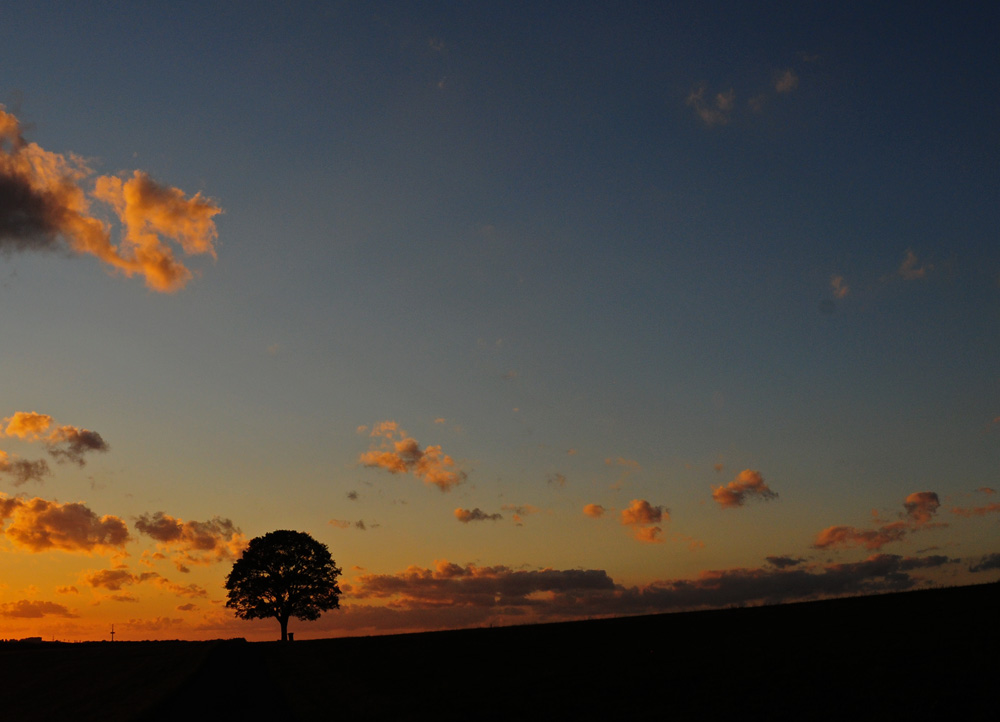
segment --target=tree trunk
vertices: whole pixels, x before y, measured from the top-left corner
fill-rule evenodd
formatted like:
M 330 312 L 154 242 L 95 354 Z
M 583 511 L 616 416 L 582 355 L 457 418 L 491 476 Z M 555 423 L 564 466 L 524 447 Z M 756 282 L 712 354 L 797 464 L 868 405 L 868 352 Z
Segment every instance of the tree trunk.
M 287 639 L 288 616 L 283 617 L 279 617 L 279 621 L 281 628 L 281 641 L 286 643 Z

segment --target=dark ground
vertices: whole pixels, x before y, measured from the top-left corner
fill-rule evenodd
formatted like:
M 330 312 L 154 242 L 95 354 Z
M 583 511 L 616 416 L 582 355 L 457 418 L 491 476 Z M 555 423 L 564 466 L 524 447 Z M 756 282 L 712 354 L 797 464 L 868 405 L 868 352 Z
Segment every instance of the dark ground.
M 390 636 L 250 644 L 242 641 L 0 644 L 0 678 L 4 684 L 3 720 L 272 720 L 560 720 L 627 719 L 638 716 L 674 720 L 998 720 L 1000 583 L 800 604 L 529 626 Z

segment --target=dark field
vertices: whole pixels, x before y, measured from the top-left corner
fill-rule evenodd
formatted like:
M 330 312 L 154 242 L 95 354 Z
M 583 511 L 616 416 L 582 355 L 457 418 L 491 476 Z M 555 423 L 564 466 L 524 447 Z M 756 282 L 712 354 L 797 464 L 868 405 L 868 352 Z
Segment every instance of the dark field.
M 5 683 L 4 720 L 311 720 L 315 719 L 556 720 L 652 718 L 670 720 L 831 720 L 900 719 L 996 720 L 1000 680 L 997 656 L 1000 583 L 789 605 L 542 625 L 391 636 L 271 643 L 248 643 L 239 641 L 53 644 L 0 644 L 0 678 Z

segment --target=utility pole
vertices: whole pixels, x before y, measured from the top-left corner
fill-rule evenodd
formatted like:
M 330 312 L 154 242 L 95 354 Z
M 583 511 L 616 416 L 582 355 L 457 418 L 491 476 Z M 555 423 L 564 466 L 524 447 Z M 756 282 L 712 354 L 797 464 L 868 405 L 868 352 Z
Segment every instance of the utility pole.
M 115 632 L 114 629 L 114 624 L 112 624 L 111 627 L 111 640 L 113 643 L 114 639 Z

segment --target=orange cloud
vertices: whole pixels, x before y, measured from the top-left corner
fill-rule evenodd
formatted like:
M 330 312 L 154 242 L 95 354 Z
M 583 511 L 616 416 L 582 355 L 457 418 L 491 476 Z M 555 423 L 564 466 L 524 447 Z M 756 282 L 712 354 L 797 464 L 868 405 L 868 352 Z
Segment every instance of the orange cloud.
M 50 415 L 33 412 L 23 412 L 19 411 L 4 419 L 6 426 L 3 433 L 7 436 L 31 440 L 37 440 L 53 424 L 53 419 Z
M 902 540 L 906 535 L 922 529 L 939 527 L 943 525 L 930 523 L 940 504 L 938 496 L 935 492 L 916 492 L 907 496 L 903 504 L 904 511 L 900 516 L 900 520 L 884 524 L 875 529 L 862 530 L 851 526 L 834 526 L 826 528 L 819 533 L 813 546 L 817 548 L 862 546 L 872 550 L 880 549 L 887 544 Z
M 159 510 L 152 515 L 146 514 L 141 515 L 135 524 L 137 530 L 158 542 L 165 549 L 174 551 L 173 561 L 179 570 L 186 571 L 185 563 L 204 565 L 236 558 L 246 546 L 246 537 L 230 519 L 224 519 L 217 516 L 206 522 L 185 521 L 170 516 Z
M 967 518 L 981 516 L 993 513 L 1000 513 L 1000 502 L 993 502 L 984 506 L 969 508 L 960 508 L 956 507 L 951 509 L 951 513 Z
M 87 553 L 112 553 L 124 551 L 124 545 L 130 540 L 126 523 L 118 517 L 107 515 L 99 517 L 83 503 L 60 503 L 39 498 L 27 500 L 0 494 L 0 521 L 9 519 L 10 523 L 1 533 L 17 547 L 33 552 L 40 552 L 52 550 Z
M 173 240 L 188 255 L 202 254 L 215 255 L 214 246 L 217 234 L 213 218 L 222 211 L 215 203 L 197 194 L 189 199 L 180 189 L 161 186 L 139 170 L 126 180 L 113 176 L 98 176 L 90 198 L 80 184 L 94 173 L 79 156 L 49 152 L 23 138 L 19 121 L 0 105 L 0 251 L 54 250 L 64 244 L 76 253 L 91 254 L 127 277 L 142 275 L 149 288 L 162 292 L 172 292 L 184 287 L 192 276 L 190 270 L 174 258 L 174 249 L 164 241 Z M 123 238 L 119 246 L 112 244 L 110 227 L 90 214 L 90 199 L 109 204 L 123 225 Z
M 716 502 L 723 508 L 732 508 L 742 506 L 749 499 L 758 499 L 764 501 L 772 500 L 778 497 L 777 493 L 768 488 L 761 474 L 757 470 L 745 469 L 739 473 L 735 479 L 725 486 L 713 487 L 712 495 Z
M 635 527 L 633 532 L 636 539 L 646 543 L 662 543 L 662 528 L 654 525 L 661 523 L 664 519 L 669 520 L 669 511 L 660 506 L 652 506 L 647 500 L 633 499 L 628 507 L 621 512 L 621 524 Z
M 653 507 L 647 500 L 633 499 L 630 503 L 629 507 L 622 511 L 622 524 L 627 525 L 639 525 L 660 523 L 664 515 L 663 507 L 659 506 Z
M 608 511 L 601 505 L 591 503 L 586 505 L 583 509 L 584 515 L 594 518 L 600 518 Z
M 502 519 L 504 517 L 499 513 L 488 514 L 477 507 L 471 510 L 460 508 L 454 509 L 454 515 L 459 522 L 466 523 L 477 521 L 485 521 L 489 520 L 493 521 Z
M 37 619 L 47 616 L 53 616 L 67 618 L 78 618 L 78 616 L 63 605 L 52 602 L 28 600 L 21 600 L 14 602 L 0 604 L 0 617 Z
M 452 458 L 443 453 L 441 446 L 431 446 L 421 449 L 417 441 L 409 436 L 393 421 L 383 421 L 374 426 L 369 436 L 382 438 L 378 445 L 361 454 L 359 460 L 364 466 L 384 468 L 391 473 L 411 473 L 426 483 L 437 486 L 442 492 L 449 491 L 453 486 L 463 483 L 468 476 L 465 472 L 456 468 Z
M 6 424 L 3 434 L 9 437 L 15 437 L 28 441 L 42 441 L 50 454 L 59 461 L 71 461 L 81 466 L 85 463 L 84 454 L 92 451 L 105 452 L 109 449 L 109 445 L 97 432 L 75 426 L 63 425 L 56 427 L 46 434 L 54 422 L 50 415 L 33 412 L 19 412 L 3 420 Z M 47 473 L 47 468 L 40 473 Z

